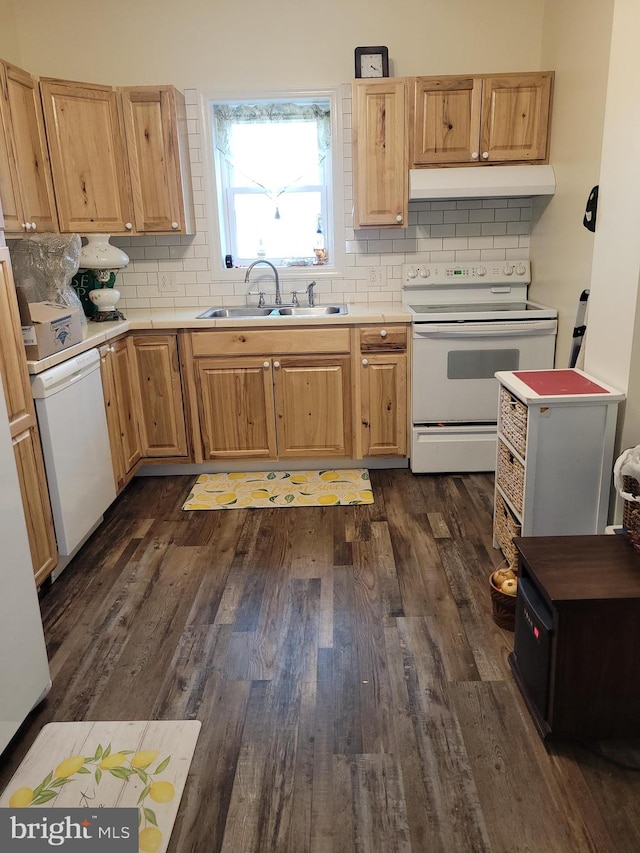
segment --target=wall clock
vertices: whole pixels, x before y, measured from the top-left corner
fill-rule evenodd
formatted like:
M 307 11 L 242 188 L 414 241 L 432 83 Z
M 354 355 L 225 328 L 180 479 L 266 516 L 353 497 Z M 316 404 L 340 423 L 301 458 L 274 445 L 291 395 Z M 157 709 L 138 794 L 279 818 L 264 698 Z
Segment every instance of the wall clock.
M 389 71 L 388 48 L 385 46 L 363 46 L 355 48 L 355 78 L 381 78 L 389 76 Z

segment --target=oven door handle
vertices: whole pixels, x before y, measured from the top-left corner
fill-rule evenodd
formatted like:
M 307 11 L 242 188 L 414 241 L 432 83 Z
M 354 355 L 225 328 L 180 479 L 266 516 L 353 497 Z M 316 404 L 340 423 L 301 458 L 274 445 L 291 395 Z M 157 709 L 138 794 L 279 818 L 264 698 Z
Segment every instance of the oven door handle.
M 445 339 L 483 337 L 502 338 L 544 336 L 555 333 L 557 329 L 557 322 L 553 320 L 513 323 L 488 323 L 414 324 L 413 329 L 413 338 L 424 338 Z

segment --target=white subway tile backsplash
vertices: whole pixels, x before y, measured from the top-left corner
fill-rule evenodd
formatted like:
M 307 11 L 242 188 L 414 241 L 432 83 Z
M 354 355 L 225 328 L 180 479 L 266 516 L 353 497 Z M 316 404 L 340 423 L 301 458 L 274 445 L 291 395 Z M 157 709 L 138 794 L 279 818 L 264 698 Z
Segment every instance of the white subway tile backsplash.
M 345 246 L 344 276 L 320 278 L 316 290 L 321 302 L 330 300 L 364 303 L 380 300 L 402 302 L 403 265 L 407 263 L 523 259 L 528 258 L 532 211 L 531 198 L 495 199 L 469 199 L 410 202 L 407 228 L 353 229 L 353 170 L 351 137 L 352 119 L 351 84 L 345 83 L 340 86 L 343 138 L 337 154 L 343 161 L 333 165 L 342 169 L 344 192 L 344 232 L 335 238 Z M 214 304 L 255 303 L 257 297 L 248 296 L 249 286 L 242 281 L 215 280 L 211 267 L 209 228 L 207 157 L 202 149 L 205 139 L 200 130 L 200 95 L 196 89 L 187 89 L 185 93 L 196 219 L 196 234 L 187 236 L 171 235 L 113 238 L 114 244 L 123 247 L 130 259 L 129 265 L 118 277 L 122 309 L 126 308 L 175 307 L 202 309 Z M 173 273 L 176 290 L 168 293 L 159 291 L 159 273 Z M 371 266 L 383 268 L 385 285 L 370 285 L 368 272 Z M 282 277 L 283 292 L 301 288 L 299 280 Z

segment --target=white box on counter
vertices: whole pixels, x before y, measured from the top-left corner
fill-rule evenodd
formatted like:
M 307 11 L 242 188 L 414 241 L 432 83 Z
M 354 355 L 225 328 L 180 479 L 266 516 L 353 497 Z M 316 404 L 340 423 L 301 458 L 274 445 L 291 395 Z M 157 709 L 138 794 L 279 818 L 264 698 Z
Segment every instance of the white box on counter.
M 82 341 L 82 327 L 79 308 L 50 302 L 27 303 L 19 299 L 23 340 L 28 360 L 38 360 L 59 352 L 77 343 Z

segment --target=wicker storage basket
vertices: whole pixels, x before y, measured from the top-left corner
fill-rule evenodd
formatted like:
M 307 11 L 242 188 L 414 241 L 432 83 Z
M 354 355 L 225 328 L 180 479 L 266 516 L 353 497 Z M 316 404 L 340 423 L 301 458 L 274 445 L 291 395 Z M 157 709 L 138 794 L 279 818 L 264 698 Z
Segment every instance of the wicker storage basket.
M 499 412 L 500 432 L 523 459 L 526 455 L 527 418 L 528 411 L 526 406 L 509 393 L 507 389 L 501 386 L 499 402 Z
M 521 514 L 523 509 L 524 484 L 525 470 L 522 464 L 499 438 L 498 443 L 497 482 L 517 512 Z
M 636 550 L 640 551 L 640 503 L 625 500 L 623 508 L 623 525 L 632 544 Z M 640 496 L 640 483 L 634 478 L 624 474 L 623 479 L 623 485 L 624 491 L 634 496 Z
M 495 499 L 494 518 L 493 522 L 494 536 L 509 566 L 512 568 L 516 567 L 518 563 L 518 553 L 512 540 L 521 533 L 521 527 L 516 519 L 513 515 L 500 494 L 496 493 Z
M 507 595 L 493 584 L 493 571 L 489 577 L 490 590 L 492 603 L 493 620 L 498 626 L 506 630 L 515 631 L 516 596 Z

